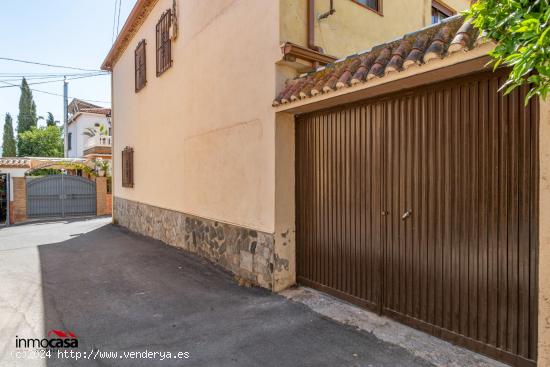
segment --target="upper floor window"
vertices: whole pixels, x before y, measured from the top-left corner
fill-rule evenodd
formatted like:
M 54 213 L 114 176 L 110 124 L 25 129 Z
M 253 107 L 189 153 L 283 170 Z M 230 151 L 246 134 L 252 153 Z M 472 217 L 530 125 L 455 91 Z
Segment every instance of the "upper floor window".
M 73 133 L 69 132 L 67 138 L 67 150 L 71 150 L 72 148 L 72 134 Z
M 135 91 L 137 92 L 144 88 L 147 82 L 146 77 L 146 48 L 145 50 L 146 43 L 144 38 L 139 43 L 135 50 Z
M 363 6 L 376 11 L 379 12 L 381 12 L 381 4 L 380 4 L 382 0 L 351 0 Z
M 167 9 L 162 15 L 156 26 L 156 73 L 158 77 L 165 71 L 172 66 L 171 49 L 170 29 L 171 23 L 171 9 Z
M 435 24 L 440 22 L 444 19 L 449 17 L 455 14 L 455 11 L 440 3 L 434 0 L 433 2 L 432 0 L 432 24 Z

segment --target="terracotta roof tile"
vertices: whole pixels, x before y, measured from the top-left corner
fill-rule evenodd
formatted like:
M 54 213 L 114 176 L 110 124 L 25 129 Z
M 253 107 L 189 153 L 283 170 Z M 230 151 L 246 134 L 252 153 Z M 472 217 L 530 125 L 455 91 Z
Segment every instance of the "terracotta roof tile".
M 84 109 L 97 108 L 101 108 L 103 107 L 75 98 L 74 98 L 68 106 L 68 109 L 69 113 L 74 114 Z
M 339 89 L 349 85 L 349 82 L 351 78 L 355 73 L 360 66 L 362 61 L 358 58 L 353 58 L 353 60 L 346 66 L 344 71 L 338 80 L 336 84 L 336 88 Z
M 321 93 L 329 93 L 337 89 L 341 89 L 377 78 L 382 78 L 386 75 L 399 72 L 413 66 L 428 63 L 432 60 L 443 58 L 452 53 L 473 48 L 487 41 L 485 35 L 478 36 L 477 30 L 461 16 L 454 16 L 434 25 L 406 35 L 399 39 L 377 46 L 366 52 L 350 56 L 289 81 L 273 102 L 273 106 L 311 97 Z
M 474 37 L 474 27 L 469 19 L 468 21 L 464 22 L 457 32 L 451 43 L 447 52 L 452 53 L 457 52 L 461 50 L 466 50 L 472 48 L 475 41 Z
M 433 59 L 441 58 L 445 57 L 446 49 L 451 38 L 451 31 L 450 27 L 446 25 L 439 29 L 439 30 L 435 35 L 433 39 L 424 56 L 424 62 L 426 63 Z
M 353 76 L 351 82 L 352 85 L 359 83 L 365 80 L 366 75 L 372 66 L 377 57 L 375 53 L 371 52 L 366 55 L 363 55 L 358 58 L 362 61 L 361 62 L 360 66 Z
M 323 87 L 323 92 L 328 92 L 332 91 L 336 89 L 336 85 L 340 78 L 346 71 L 349 64 L 349 60 L 345 60 L 347 61 L 340 62 L 335 71 L 330 74 L 330 76 Z
M 322 72 L 321 70 L 322 76 L 322 77 L 318 79 L 314 86 L 311 90 L 311 95 L 314 96 L 320 93 L 328 79 L 330 78 L 331 74 L 329 73 L 325 70 L 323 70 Z M 310 96 L 305 96 L 308 97 Z
M 314 78 L 310 76 L 308 77 L 307 77 L 306 81 L 299 94 L 299 97 L 302 98 L 307 98 L 307 97 L 310 93 L 312 88 L 315 86 L 317 79 Z
M 417 37 L 414 43 L 411 51 L 406 58 L 403 64 L 404 70 L 411 66 L 416 65 L 420 65 L 422 62 L 422 58 L 426 49 L 429 45 L 430 38 L 428 34 L 422 34 Z
M 19 168 L 30 168 L 30 160 L 26 158 L 13 158 L 9 157 L 11 158 L 0 158 L 0 167 Z
M 80 112 L 84 112 L 97 114 L 106 115 L 110 115 L 111 111 L 111 109 L 109 108 L 84 108 L 80 109 Z
M 367 80 L 370 80 L 376 77 L 380 77 L 384 76 L 386 66 L 388 63 L 391 55 L 391 51 L 390 47 L 384 47 L 379 53 L 367 76 Z
M 412 49 L 410 41 L 405 39 L 401 41 L 399 45 L 393 50 L 392 56 L 386 68 L 385 73 L 387 74 L 393 72 L 397 72 L 401 70 L 405 59 L 408 55 Z

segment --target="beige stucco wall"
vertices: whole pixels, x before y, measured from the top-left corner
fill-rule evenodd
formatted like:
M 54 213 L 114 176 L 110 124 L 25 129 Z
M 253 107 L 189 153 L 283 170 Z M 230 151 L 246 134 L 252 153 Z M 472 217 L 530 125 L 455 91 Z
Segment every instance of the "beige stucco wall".
M 538 366 L 550 366 L 550 267 L 547 265 L 550 264 L 550 146 L 548 143 L 550 140 L 550 98 L 545 102 L 541 103 L 540 114 L 539 137 L 540 176 L 539 185 L 539 193 L 540 197 L 539 208 L 539 288 L 538 335 Z
M 278 41 L 278 2 L 250 0 L 178 1 L 179 30 L 178 39 L 172 43 L 173 67 L 159 77 L 155 75 L 155 26 L 162 12 L 171 7 L 172 0 L 159 1 L 113 69 L 114 138 L 115 174 L 121 172 L 121 151 L 126 146 L 134 147 L 135 183 L 134 189 L 122 188 L 120 179 L 115 179 L 114 192 L 116 196 L 190 214 L 273 233 L 274 229 L 274 202 L 275 170 L 274 166 L 275 118 L 271 105 L 275 89 L 275 62 L 280 56 Z M 147 42 L 147 86 L 138 93 L 134 93 L 134 48 L 143 37 Z
M 320 21 L 316 20 L 319 15 L 329 10 L 329 0 L 315 0 L 315 44 L 323 48 L 325 53 L 339 57 L 349 55 L 393 39 L 431 24 L 431 0 L 382 0 L 382 15 L 361 6 L 351 0 L 334 0 L 335 13 L 327 18 Z M 307 46 L 307 0 L 279 0 L 281 4 L 280 43 L 290 41 L 303 46 Z M 465 10 L 471 1 L 467 0 L 446 0 L 440 2 L 457 11 Z
M 276 200 L 275 213 L 275 256 L 284 261 L 275 261 L 278 266 L 273 276 L 273 291 L 280 291 L 296 283 L 296 253 L 295 230 L 295 124 L 294 114 L 289 113 L 278 113 L 276 119 L 276 155 L 275 196 Z

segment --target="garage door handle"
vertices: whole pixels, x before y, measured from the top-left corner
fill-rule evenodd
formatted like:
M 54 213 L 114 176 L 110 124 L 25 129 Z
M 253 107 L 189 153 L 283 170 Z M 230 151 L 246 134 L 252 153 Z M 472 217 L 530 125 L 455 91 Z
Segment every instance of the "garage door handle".
M 412 213 L 412 211 L 410 210 L 406 210 L 403 214 L 401 219 L 404 220 L 408 218 Z

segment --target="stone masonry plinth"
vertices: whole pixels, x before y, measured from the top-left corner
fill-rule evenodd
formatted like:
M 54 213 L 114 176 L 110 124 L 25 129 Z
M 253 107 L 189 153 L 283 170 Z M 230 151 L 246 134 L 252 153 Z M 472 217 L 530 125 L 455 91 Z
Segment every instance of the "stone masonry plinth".
M 218 264 L 230 271 L 240 278 L 250 282 L 255 285 L 269 289 L 273 289 L 274 253 L 274 235 L 198 217 L 129 200 L 113 197 L 113 219 L 115 223 L 136 232 L 162 241 L 169 244 L 197 254 Z

